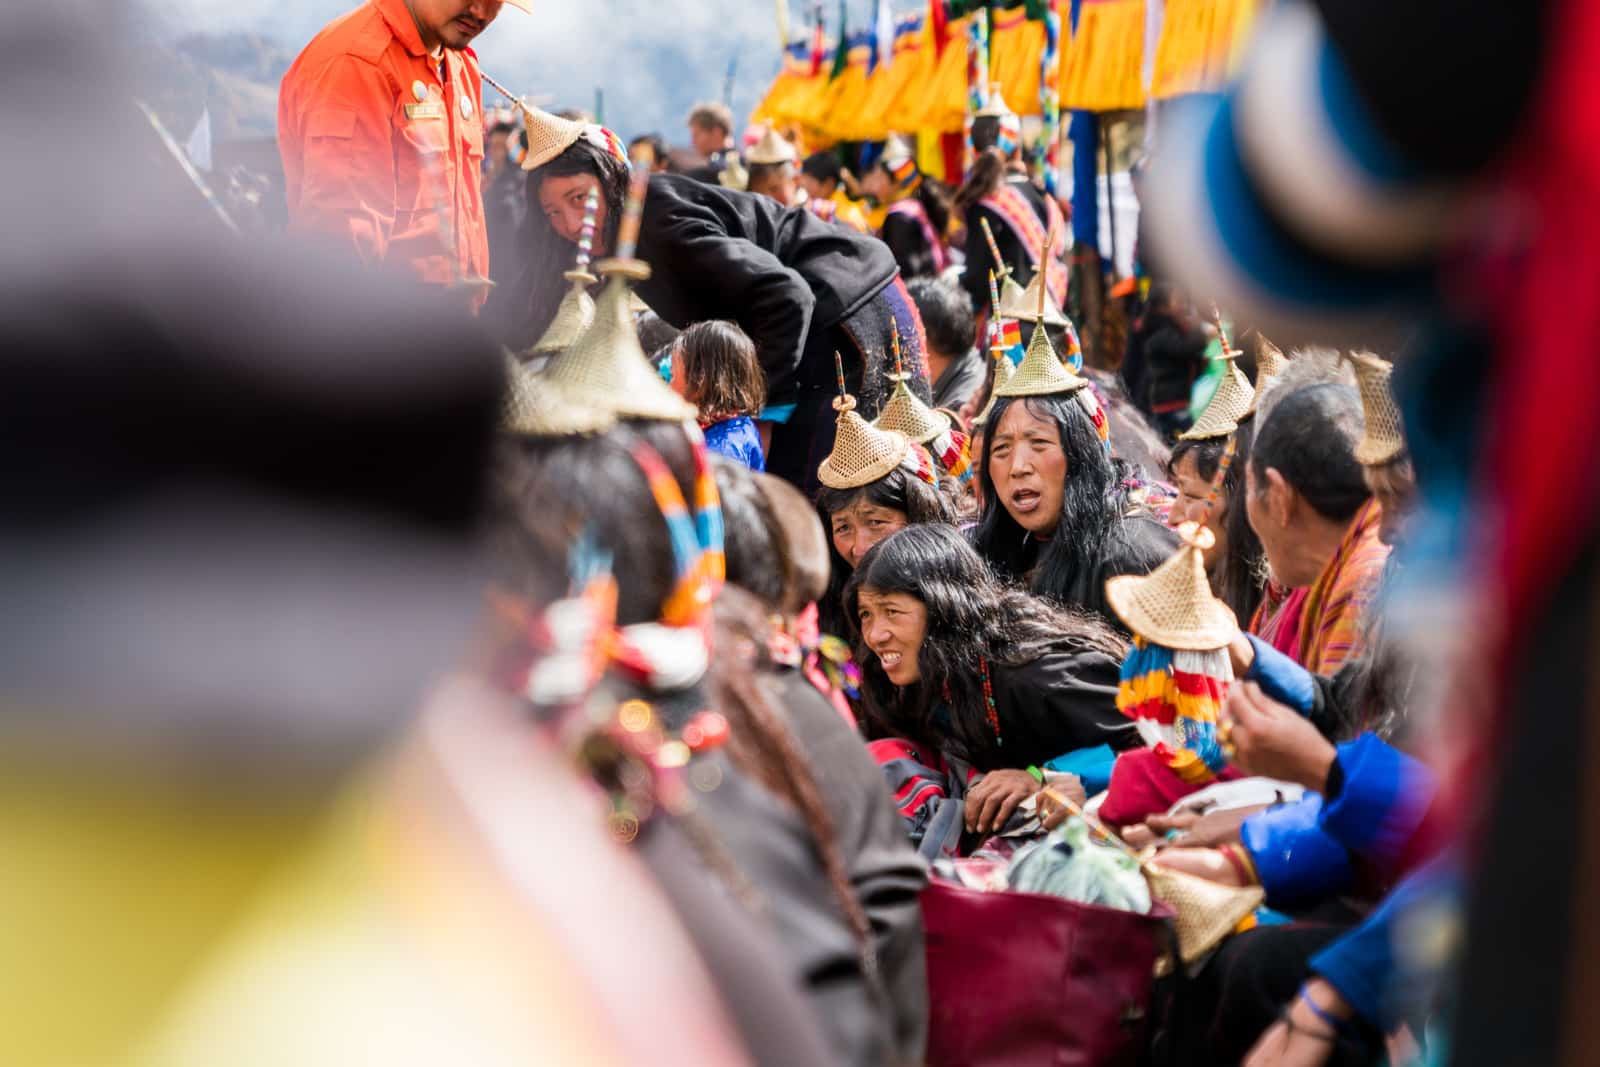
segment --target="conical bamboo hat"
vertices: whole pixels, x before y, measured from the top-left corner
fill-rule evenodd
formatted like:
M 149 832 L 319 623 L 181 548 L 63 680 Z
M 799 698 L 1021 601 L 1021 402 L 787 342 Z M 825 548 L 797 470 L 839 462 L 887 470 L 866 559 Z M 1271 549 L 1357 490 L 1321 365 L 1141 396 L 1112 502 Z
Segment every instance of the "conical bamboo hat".
M 1406 451 L 1401 415 L 1390 388 L 1392 364 L 1370 353 L 1356 353 L 1345 355 L 1355 371 L 1365 419 L 1364 433 L 1355 450 L 1355 459 L 1365 466 L 1381 466 L 1400 458 Z
M 1005 383 L 996 386 L 995 396 L 1012 397 L 1050 395 L 1075 393 L 1088 385 L 1087 380 L 1074 374 L 1058 357 L 1044 328 L 1036 327 L 1025 357 L 1012 376 Z
M 502 429 L 513 434 L 546 437 L 599 432 L 609 429 L 616 421 L 612 412 L 573 400 L 560 385 L 532 372 L 507 353 L 506 358 L 508 386 L 501 418 Z
M 1231 610 L 1213 595 L 1205 569 L 1204 551 L 1215 542 L 1210 530 L 1188 522 L 1179 529 L 1183 543 L 1175 554 L 1149 575 L 1115 577 L 1106 582 L 1106 597 L 1113 611 L 1133 633 L 1151 643 L 1174 650 L 1207 651 L 1225 648 L 1238 633 L 1238 624 Z
M 768 127 L 758 142 L 746 153 L 745 160 L 752 165 L 772 165 L 793 162 L 798 158 L 794 145 L 784 138 L 772 127 Z
M 1261 886 L 1229 887 L 1209 880 L 1161 866 L 1158 859 L 1144 865 L 1143 870 L 1153 896 L 1170 906 L 1176 914 L 1174 922 L 1180 957 L 1185 964 L 1192 964 L 1202 957 L 1236 929 L 1241 921 L 1254 912 L 1264 901 L 1265 893 Z
M 1208 405 L 1200 417 L 1189 430 L 1179 436 L 1184 440 L 1207 440 L 1226 437 L 1236 431 L 1239 423 L 1253 408 L 1256 392 L 1244 374 L 1237 368 L 1236 353 L 1230 353 L 1225 357 L 1227 368 Z
M 563 276 L 573 284 L 559 305 L 556 315 L 542 337 L 528 350 L 530 355 L 555 354 L 570 348 L 592 324 L 595 313 L 595 303 L 586 288 L 597 280 L 585 271 L 569 271 Z
M 1246 417 L 1254 415 L 1270 381 L 1282 374 L 1289 362 L 1277 345 L 1261 336 L 1258 347 L 1256 380 L 1254 386 L 1254 396 L 1246 413 Z
M 520 105 L 524 113 L 524 122 L 527 141 L 527 149 L 522 165 L 524 171 L 532 171 L 556 158 L 579 139 L 585 130 L 583 123 L 565 119 L 525 103 Z
M 1041 269 L 1036 272 L 1026 289 L 1020 289 L 1015 300 L 1008 300 L 1007 293 L 1002 292 L 1001 316 L 1025 322 L 1037 323 L 1042 319 L 1046 325 L 1059 328 L 1068 326 L 1070 321 L 1049 295 L 1046 283 L 1046 271 Z M 1016 282 L 1010 281 L 1010 289 L 1016 289 Z M 1042 302 L 1040 289 L 1044 289 Z
M 908 438 L 899 433 L 879 429 L 871 425 L 856 412 L 854 397 L 844 395 L 836 399 L 833 406 L 839 413 L 832 452 L 818 468 L 818 478 L 824 486 L 834 489 L 854 489 L 870 484 L 896 468 L 905 458 L 911 445 Z
M 951 428 L 951 420 L 945 413 L 930 408 L 911 392 L 907 384 L 910 376 L 905 374 L 895 374 L 890 376 L 896 383 L 889 399 L 872 425 L 879 429 L 899 433 L 919 444 L 927 444 Z
M 997 391 L 1015 375 L 1015 367 L 1003 349 L 997 349 L 994 358 L 994 377 L 989 398 L 984 408 L 973 419 L 973 427 L 986 426 L 998 398 Z
M 1018 306 L 1021 302 L 1027 299 L 1028 290 L 1017 283 L 1009 268 L 1000 265 L 1001 276 L 1000 287 L 1000 317 L 1005 318 L 1012 317 L 1003 310 L 1008 307 Z
M 697 419 L 697 409 L 673 391 L 654 370 L 639 343 L 629 303 L 630 290 L 623 269 L 602 264 L 601 272 L 609 277 L 596 304 L 593 324 L 566 353 L 553 358 L 540 380 L 554 383 L 570 401 L 613 413 L 614 417 L 652 419 L 674 422 Z

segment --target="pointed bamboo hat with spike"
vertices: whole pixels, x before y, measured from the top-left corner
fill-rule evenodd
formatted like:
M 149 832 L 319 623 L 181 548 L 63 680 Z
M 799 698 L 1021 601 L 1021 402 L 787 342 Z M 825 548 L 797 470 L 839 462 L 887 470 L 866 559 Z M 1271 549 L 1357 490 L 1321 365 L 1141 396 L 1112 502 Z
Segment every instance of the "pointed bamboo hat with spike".
M 586 128 L 585 124 L 560 117 L 535 106 L 519 102 L 524 114 L 524 121 L 527 149 L 522 164 L 524 171 L 532 171 L 553 160 L 582 137 Z
M 1256 397 L 1256 390 L 1237 366 L 1237 359 L 1240 353 L 1229 344 L 1219 310 L 1213 305 L 1213 317 L 1222 349 L 1221 359 L 1226 362 L 1226 369 L 1206 409 L 1192 427 L 1180 435 L 1180 439 L 1195 441 L 1228 437 L 1238 429 L 1239 422 L 1252 412 Z
M 1001 397 L 1020 397 L 1076 393 L 1088 386 L 1088 381 L 1072 372 L 1058 357 L 1045 329 L 1036 328 L 1025 356 L 1013 375 L 1005 382 L 996 386 L 993 395 Z M 1038 317 L 1043 319 L 1044 301 L 1048 297 L 1043 287 L 1036 290 Z
M 1256 379 L 1254 386 L 1254 396 L 1246 413 L 1246 418 L 1254 415 L 1271 381 L 1282 374 L 1289 362 L 1279 347 L 1262 336 L 1258 347 Z
M 524 366 L 508 352 L 505 358 L 508 382 L 501 420 L 502 429 L 512 434 L 545 437 L 603 432 L 615 424 L 616 418 L 610 411 L 589 405 L 568 395 L 564 388 Z
M 1368 467 L 1382 466 L 1401 458 L 1406 451 L 1401 415 L 1390 388 L 1392 364 L 1370 353 L 1352 353 L 1345 356 L 1355 371 L 1365 419 L 1363 435 L 1354 452 L 1357 461 Z
M 1174 650 L 1209 651 L 1226 647 L 1240 631 L 1234 613 L 1213 595 L 1206 571 L 1203 553 L 1215 543 L 1211 531 L 1194 523 L 1184 523 L 1179 532 L 1182 543 L 1175 554 L 1149 575 L 1115 577 L 1106 582 L 1106 596 L 1111 608 L 1130 630 L 1150 643 Z
M 834 354 L 840 395 L 832 403 L 838 414 L 834 444 L 831 452 L 818 468 L 818 479 L 824 486 L 834 489 L 854 489 L 867 485 L 886 475 L 904 461 L 913 445 L 905 435 L 872 426 L 857 412 L 855 398 L 847 394 L 841 356 Z
M 898 332 L 893 337 L 895 371 L 886 377 L 895 384 L 890 397 L 873 424 L 877 429 L 896 432 L 919 444 L 927 444 L 953 427 L 949 416 L 943 412 L 932 409 L 911 392 L 908 383 L 912 376 L 903 369 Z
M 1051 227 L 1047 232 L 1038 260 L 1039 266 L 1028 286 L 1014 299 L 1008 298 L 1007 293 L 1002 293 L 1000 313 L 1003 317 L 1060 328 L 1071 325 L 1063 311 L 1056 306 L 1048 290 L 1048 258 L 1055 242 L 1056 231 L 1053 220 Z
M 1016 369 L 1004 349 L 997 349 L 993 358 L 994 368 L 994 377 L 989 398 L 983 409 L 973 418 L 973 427 L 986 426 L 998 398 L 998 390 L 1014 376 Z
M 752 165 L 773 165 L 796 162 L 798 154 L 793 144 L 781 136 L 775 128 L 768 126 L 763 135 L 745 155 L 745 161 Z

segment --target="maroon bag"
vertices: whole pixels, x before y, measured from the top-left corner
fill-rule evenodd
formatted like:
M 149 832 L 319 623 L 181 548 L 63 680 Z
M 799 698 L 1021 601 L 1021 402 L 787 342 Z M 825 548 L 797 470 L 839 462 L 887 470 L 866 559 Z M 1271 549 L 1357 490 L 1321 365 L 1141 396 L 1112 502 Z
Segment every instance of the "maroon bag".
M 1143 915 L 1029 893 L 976 891 L 935 879 L 923 894 L 930 1015 L 927 1067 L 1103 1067 L 1137 1062 L 1142 1045 L 1156 961 L 1169 944 L 1165 911 Z

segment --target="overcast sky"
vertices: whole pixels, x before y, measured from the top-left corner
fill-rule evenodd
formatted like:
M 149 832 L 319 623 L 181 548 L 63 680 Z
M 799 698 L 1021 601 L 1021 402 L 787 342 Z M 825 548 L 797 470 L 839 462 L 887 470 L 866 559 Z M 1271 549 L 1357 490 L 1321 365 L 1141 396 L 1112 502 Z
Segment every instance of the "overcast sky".
M 486 71 L 515 91 L 552 96 L 554 106 L 579 106 L 593 110 L 596 86 L 605 89 L 606 119 L 625 137 L 656 129 L 678 144 L 686 139 L 682 120 L 694 101 L 720 97 L 731 57 L 739 55 L 734 106 L 742 121 L 779 68 L 779 44 L 774 0 L 535 0 L 534 17 L 508 6 L 476 45 Z M 203 32 L 254 31 L 270 35 L 297 49 L 329 19 L 357 5 L 353 0 L 147 0 L 172 29 Z M 851 0 L 852 26 L 865 26 L 873 0 Z M 795 19 L 810 18 L 807 0 L 790 0 Z M 838 0 L 828 0 L 827 19 L 830 27 L 837 18 Z M 896 11 L 916 6 L 909 0 L 895 0 Z

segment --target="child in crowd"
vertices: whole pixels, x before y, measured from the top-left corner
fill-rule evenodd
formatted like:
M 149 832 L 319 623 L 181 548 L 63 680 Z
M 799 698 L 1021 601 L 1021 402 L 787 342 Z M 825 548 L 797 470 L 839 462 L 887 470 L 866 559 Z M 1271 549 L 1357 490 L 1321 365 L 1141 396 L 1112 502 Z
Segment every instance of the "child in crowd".
M 714 320 L 696 324 L 680 335 L 672 351 L 670 381 L 673 389 L 699 408 L 699 421 L 709 449 L 762 472 L 765 464 L 761 440 L 752 416 L 763 408 L 767 382 L 750 338 L 732 321 Z

